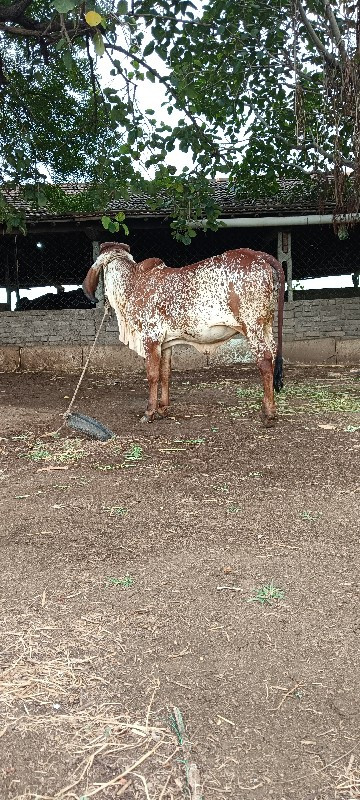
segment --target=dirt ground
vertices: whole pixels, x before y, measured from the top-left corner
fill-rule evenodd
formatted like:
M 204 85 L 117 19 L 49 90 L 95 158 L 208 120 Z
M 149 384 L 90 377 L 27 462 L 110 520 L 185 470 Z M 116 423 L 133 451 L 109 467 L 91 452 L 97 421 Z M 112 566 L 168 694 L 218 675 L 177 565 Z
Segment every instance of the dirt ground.
M 217 800 L 353 800 L 360 797 L 360 565 L 359 561 L 360 441 L 360 370 L 337 367 L 286 368 L 286 391 L 279 400 L 279 421 L 274 429 L 264 429 L 259 417 L 259 379 L 252 365 L 173 375 L 171 418 L 144 427 L 138 422 L 146 403 L 146 383 L 142 375 L 116 380 L 103 375 L 86 377 L 76 407 L 112 428 L 117 437 L 103 444 L 64 430 L 57 438 L 43 435 L 57 427 L 77 381 L 73 376 L 14 374 L 0 376 L 0 586 L 0 800 L 111 798 L 165 800 L 184 798 Z

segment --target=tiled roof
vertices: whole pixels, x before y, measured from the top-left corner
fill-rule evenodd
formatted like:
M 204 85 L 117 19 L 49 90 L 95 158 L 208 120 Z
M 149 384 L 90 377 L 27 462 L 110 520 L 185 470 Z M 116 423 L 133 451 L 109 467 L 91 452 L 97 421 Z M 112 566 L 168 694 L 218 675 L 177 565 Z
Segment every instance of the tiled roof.
M 212 181 L 215 199 L 221 210 L 221 216 L 228 217 L 250 217 L 315 214 L 322 213 L 333 213 L 335 205 L 331 199 L 325 202 L 321 202 L 316 191 L 304 187 L 302 181 L 298 179 L 284 179 L 280 181 L 280 191 L 275 195 L 264 194 L 252 199 L 247 196 L 240 196 L 225 179 Z M 45 207 L 38 209 L 23 199 L 18 189 L 4 187 L 2 191 L 9 203 L 17 209 L 25 212 L 28 223 L 43 220 L 88 220 L 97 218 L 104 213 L 104 209 L 99 210 L 98 214 L 93 211 L 68 211 L 54 212 Z M 149 198 L 145 195 L 134 195 L 127 199 L 114 201 L 106 208 L 105 213 L 112 215 L 121 210 L 129 217 L 136 217 L 161 218 L 172 215 L 165 201 L 163 207 L 153 212 L 149 204 Z M 86 184 L 69 184 L 59 184 L 67 195 L 72 198 L 87 188 Z

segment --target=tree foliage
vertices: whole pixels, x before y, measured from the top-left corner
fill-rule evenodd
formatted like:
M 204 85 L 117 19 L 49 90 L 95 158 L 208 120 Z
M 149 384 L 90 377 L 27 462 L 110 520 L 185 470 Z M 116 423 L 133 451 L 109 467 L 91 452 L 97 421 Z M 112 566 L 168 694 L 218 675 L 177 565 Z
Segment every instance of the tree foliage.
M 66 204 L 65 195 L 46 184 L 48 175 L 54 182 L 72 180 L 88 182 L 87 190 L 77 204 L 104 210 L 111 199 L 126 197 L 129 191 L 146 191 L 154 207 L 167 201 L 175 235 L 189 242 L 193 234 L 191 221 L 204 215 L 213 227 L 217 216 L 208 179 L 219 173 L 226 174 L 239 192 L 277 191 L 279 177 L 300 176 L 314 188 L 314 177 L 332 173 L 337 212 L 358 211 L 360 194 L 360 3 L 321 0 L 206 0 L 200 5 L 187 0 L 114 0 L 10 0 L 0 3 L 0 109 L 1 179 L 25 186 L 36 203 Z M 150 106 L 143 108 L 138 100 L 139 88 L 147 83 L 151 99 L 156 83 L 164 93 L 164 113 L 162 119 Z M 176 149 L 193 156 L 189 166 L 178 170 L 175 157 Z

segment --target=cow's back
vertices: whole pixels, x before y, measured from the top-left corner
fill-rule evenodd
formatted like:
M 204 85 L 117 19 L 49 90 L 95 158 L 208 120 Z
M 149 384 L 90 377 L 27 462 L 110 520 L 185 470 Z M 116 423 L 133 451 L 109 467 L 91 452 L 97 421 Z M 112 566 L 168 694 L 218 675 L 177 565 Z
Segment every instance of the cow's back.
M 130 300 L 131 311 L 138 317 L 163 317 L 166 322 L 176 327 L 193 323 L 206 321 L 210 316 L 230 321 L 233 317 L 237 305 L 235 316 L 251 313 L 262 313 L 263 308 L 273 294 L 274 286 L 274 278 L 272 268 L 263 256 L 246 250 L 233 250 L 186 267 L 174 269 L 151 270 L 140 276 Z

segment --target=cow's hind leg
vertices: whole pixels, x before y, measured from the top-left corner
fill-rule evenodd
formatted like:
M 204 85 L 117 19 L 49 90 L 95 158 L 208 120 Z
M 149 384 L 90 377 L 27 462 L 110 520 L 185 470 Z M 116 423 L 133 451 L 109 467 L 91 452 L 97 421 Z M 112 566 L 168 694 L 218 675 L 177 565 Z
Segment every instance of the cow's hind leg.
M 172 349 L 168 348 L 162 352 L 160 364 L 160 380 L 161 392 L 157 416 L 162 419 L 167 413 L 169 405 L 169 384 L 171 372 L 171 365 Z
M 160 372 L 161 350 L 161 345 L 152 342 L 146 346 L 146 356 L 145 360 L 146 370 L 149 388 L 149 397 L 146 411 L 141 420 L 141 422 L 152 422 L 154 418 L 157 408 L 158 385 Z
M 276 410 L 274 398 L 273 376 L 274 372 L 274 359 L 273 357 L 274 349 L 272 345 L 273 340 L 268 325 L 259 319 L 255 326 L 247 325 L 247 337 L 262 378 L 264 390 L 264 395 L 262 405 L 261 414 L 264 424 L 268 427 L 274 425 L 276 418 Z
M 262 420 L 267 427 L 270 427 L 275 424 L 276 418 L 276 409 L 274 399 L 274 392 L 273 381 L 274 365 L 272 355 L 269 350 L 265 350 L 261 358 L 257 358 L 257 365 L 261 374 L 264 390 L 264 394 L 261 412 Z

